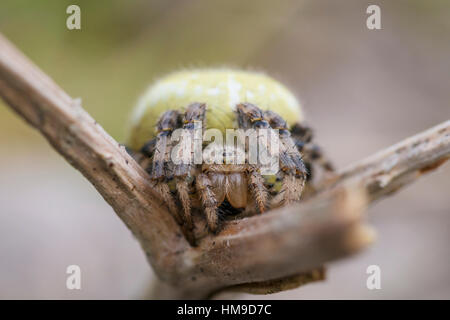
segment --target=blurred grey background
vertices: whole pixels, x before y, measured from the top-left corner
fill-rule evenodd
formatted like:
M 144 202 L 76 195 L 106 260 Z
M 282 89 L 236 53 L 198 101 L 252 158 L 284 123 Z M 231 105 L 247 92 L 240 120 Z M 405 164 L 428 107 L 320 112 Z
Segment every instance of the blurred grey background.
M 210 1 L 206 0 L 174 1 L 43 1 L 1 0 L 0 5 L 0 30 L 72 96 L 82 98 L 85 109 L 116 139 L 123 142 L 126 119 L 137 98 L 152 80 L 165 73 L 181 68 L 225 65 L 266 71 L 289 86 L 300 98 L 309 121 L 316 129 L 317 139 L 337 165 L 341 167 L 450 118 L 450 3 L 444 0 L 360 1 L 307 0 L 299 1 Z M 51 149 L 44 139 L 0 102 L 0 298 L 51 299 L 110 298 L 119 299 L 140 298 L 154 277 L 136 240 L 92 186 Z M 369 221 L 378 230 L 378 240 L 369 250 L 329 266 L 328 280 L 270 296 L 240 295 L 236 298 L 339 299 L 385 299 L 450 298 L 450 166 L 447 164 L 408 188 L 369 209 Z M 81 6 L 82 31 L 66 30 L 66 8 L 70 3 Z M 82 290 L 66 290 L 66 266 L 78 264 L 82 271 Z M 381 267 L 381 290 L 367 290 L 365 269 L 373 263 Z M 382 30 L 368 30 L 366 9 L 370 3 L 381 6 Z

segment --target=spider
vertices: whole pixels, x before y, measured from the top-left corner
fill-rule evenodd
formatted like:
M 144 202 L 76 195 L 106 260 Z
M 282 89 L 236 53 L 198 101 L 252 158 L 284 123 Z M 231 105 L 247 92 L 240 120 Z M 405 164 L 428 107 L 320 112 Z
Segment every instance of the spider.
M 304 124 L 302 111 L 297 100 L 282 84 L 261 73 L 224 69 L 207 69 L 182 71 L 170 74 L 151 86 L 138 103 L 132 117 L 127 146 L 132 155 L 149 174 L 155 188 L 178 223 L 183 226 L 186 236 L 191 243 L 196 243 L 191 231 L 196 227 L 193 217 L 193 212 L 199 212 L 206 221 L 207 229 L 214 234 L 220 231 L 222 217 L 259 214 L 271 209 L 299 201 L 306 183 L 310 183 L 316 167 L 329 174 L 334 169 L 323 154 L 320 148 L 312 142 L 312 130 Z M 198 163 L 193 161 L 195 150 L 205 152 L 205 131 L 212 128 L 224 133 L 228 129 L 277 130 L 278 139 L 279 170 L 271 174 L 263 174 L 261 164 L 250 163 L 248 158 L 249 146 L 244 144 L 244 148 L 236 151 L 245 153 L 244 162 Z M 199 135 L 189 141 L 188 162 L 177 163 L 172 157 L 177 142 L 173 139 L 177 129 L 183 129 L 193 138 L 196 127 L 201 129 Z M 195 139 L 202 140 L 199 144 L 194 144 Z M 183 146 L 179 146 L 178 152 L 183 152 Z

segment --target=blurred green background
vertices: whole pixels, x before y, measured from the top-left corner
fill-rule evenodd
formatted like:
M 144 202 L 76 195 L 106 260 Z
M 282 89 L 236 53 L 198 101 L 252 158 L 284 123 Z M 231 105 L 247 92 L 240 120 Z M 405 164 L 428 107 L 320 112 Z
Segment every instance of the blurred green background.
M 152 81 L 165 73 L 182 68 L 218 66 L 231 66 L 265 71 L 288 85 L 303 103 L 308 120 L 316 129 L 318 139 L 339 168 L 406 137 L 450 118 L 450 2 L 443 0 L 362 1 L 358 0 L 238 1 L 176 0 L 130 1 L 118 0 L 74 1 L 50 0 L 46 1 L 2 0 L 0 4 L 0 31 L 73 97 L 82 98 L 84 108 L 118 141 L 123 141 L 128 115 L 139 96 Z M 137 243 L 108 206 L 89 184 L 47 145 L 46 141 L 0 101 L 0 298 L 138 298 L 153 278 Z M 354 258 L 333 265 L 326 282 L 275 295 L 268 298 L 450 298 L 450 262 L 447 245 L 450 236 L 449 165 L 369 210 L 370 222 L 379 230 L 379 240 L 371 249 Z M 82 291 L 70 291 L 65 288 L 65 267 L 77 263 L 82 269 Z M 369 264 L 379 264 L 382 269 L 382 291 L 370 291 L 365 288 L 366 269 Z M 366 9 L 369 4 L 378 4 L 381 8 L 382 30 L 371 31 L 366 28 Z M 68 30 L 66 9 L 71 3 L 81 6 L 81 30 Z
M 74 1 L 2 1 L 0 16 L 1 30 L 21 49 L 59 84 L 74 97 L 81 96 L 86 109 L 117 139 L 121 140 L 124 136 L 124 121 L 137 98 L 152 80 L 161 75 L 180 68 L 230 65 L 238 67 L 254 67 L 253 60 L 260 50 L 266 50 L 273 38 L 289 26 L 300 7 L 301 1 L 276 2 L 268 1 L 231 2 L 227 1 L 126 1 L 120 0 L 78 1 L 82 14 L 82 30 L 69 31 L 65 26 L 67 17 L 64 10 Z M 11 133 L 18 130 L 12 123 L 7 129 Z

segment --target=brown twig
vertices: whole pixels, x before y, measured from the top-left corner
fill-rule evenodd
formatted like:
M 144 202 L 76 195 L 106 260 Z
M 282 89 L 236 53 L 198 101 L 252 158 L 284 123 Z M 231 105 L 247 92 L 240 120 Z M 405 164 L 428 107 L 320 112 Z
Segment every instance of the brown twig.
M 421 174 L 432 170 L 449 158 L 450 150 L 450 121 L 408 139 L 340 172 L 335 180 L 324 183 L 317 193 L 301 204 L 272 211 L 266 214 L 227 223 L 218 235 L 210 235 L 202 239 L 197 247 L 191 247 L 182 235 L 180 228 L 175 222 L 150 185 L 147 173 L 81 108 L 80 103 L 70 97 L 49 78 L 0 35 L 0 96 L 20 115 L 43 134 L 52 146 L 61 154 L 91 182 L 138 239 L 146 253 L 149 261 L 161 281 L 153 295 L 159 298 L 201 298 L 225 287 L 246 283 L 263 282 L 294 275 L 356 252 L 367 245 L 373 239 L 373 233 L 363 222 L 363 214 L 366 206 L 375 200 L 398 189 Z M 280 290 L 291 287 L 287 283 Z

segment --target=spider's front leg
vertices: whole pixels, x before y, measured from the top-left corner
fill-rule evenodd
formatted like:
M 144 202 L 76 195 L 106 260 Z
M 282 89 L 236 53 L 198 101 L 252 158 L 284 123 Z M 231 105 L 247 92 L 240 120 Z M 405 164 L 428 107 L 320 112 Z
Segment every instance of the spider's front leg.
M 294 142 L 288 129 L 286 121 L 276 113 L 272 111 L 265 111 L 264 116 L 267 120 L 272 128 L 278 130 L 280 141 L 280 150 L 279 154 L 280 158 L 281 169 L 284 173 L 283 181 L 280 193 L 273 199 L 273 206 L 277 207 L 281 205 L 286 205 L 296 201 L 299 201 L 307 178 L 307 171 L 300 153 L 296 147 Z
M 249 188 L 253 197 L 258 208 L 259 213 L 263 213 L 266 209 L 268 200 L 268 193 L 267 189 L 264 184 L 264 178 L 262 177 L 258 168 L 254 166 L 249 166 L 248 173 L 248 182 Z
M 248 185 L 252 196 L 258 208 L 259 214 L 265 211 L 268 205 L 268 192 L 264 183 L 264 179 L 261 175 L 260 166 L 253 164 L 248 164 Z M 240 129 L 269 129 L 270 127 L 267 121 L 264 119 L 262 111 L 257 107 L 249 103 L 242 103 L 237 106 L 238 125 Z M 267 145 L 266 149 L 270 149 Z
M 196 181 L 196 189 L 201 201 L 205 214 L 209 230 L 214 233 L 218 231 L 219 227 L 218 210 L 218 202 L 215 196 L 212 183 L 207 174 L 208 173 L 202 173 L 197 176 Z
M 183 208 L 184 220 L 189 229 L 194 229 L 191 212 L 191 184 L 194 180 L 196 166 L 194 162 L 195 152 L 201 152 L 203 130 L 205 126 L 205 119 L 206 105 L 202 103 L 192 103 L 187 108 L 182 118 L 184 132 L 181 138 L 186 140 L 180 142 L 180 148 L 177 150 L 180 157 L 181 163 L 175 165 L 174 170 L 174 175 L 176 183 L 176 188 Z M 200 139 L 200 141 L 196 141 L 196 139 Z
M 301 156 L 291 138 L 285 121 L 277 114 L 271 111 L 264 112 L 255 105 L 248 103 L 242 103 L 237 106 L 238 116 L 238 120 L 240 127 L 246 129 L 250 128 L 257 129 L 277 129 L 279 134 L 279 148 L 278 152 L 282 174 L 282 186 L 280 191 L 272 201 L 271 207 L 277 207 L 282 205 L 286 205 L 299 200 L 306 180 L 306 169 L 301 158 Z M 271 149 L 269 145 L 265 145 L 267 150 Z
M 168 207 L 171 213 L 179 224 L 183 224 L 183 220 L 179 213 L 167 182 L 172 178 L 170 153 L 172 146 L 170 139 L 173 130 L 180 126 L 179 113 L 174 110 L 169 110 L 162 115 L 158 121 L 157 126 L 157 134 L 156 138 L 150 141 L 143 146 L 140 152 L 147 157 L 140 162 L 140 163 L 150 174 L 151 179 L 155 182 L 155 188 L 162 198 Z M 147 163 L 151 160 L 151 164 Z

